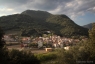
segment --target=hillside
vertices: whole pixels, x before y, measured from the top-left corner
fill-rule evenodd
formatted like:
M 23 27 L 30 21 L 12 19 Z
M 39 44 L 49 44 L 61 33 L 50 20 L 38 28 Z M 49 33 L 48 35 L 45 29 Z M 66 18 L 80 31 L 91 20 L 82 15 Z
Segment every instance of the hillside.
M 44 26 L 40 24 L 38 23 L 40 22 L 36 22 L 34 18 L 33 18 L 28 15 L 18 14 L 14 14 L 16 15 L 12 15 L 0 17 L 0 25 L 6 33 L 11 33 L 16 32 L 21 34 L 23 31 L 25 35 L 26 32 L 26 34 L 31 31 L 33 30 L 37 30 L 35 31 L 46 29 L 45 26 Z M 29 33 L 29 35 L 30 35 L 30 34 Z
M 55 25 L 51 25 L 54 26 L 51 28 L 55 30 L 53 31 L 56 31 L 56 33 L 60 33 L 65 36 L 69 36 L 70 34 L 70 36 L 77 35 L 87 35 L 87 29 L 84 28 L 76 24 L 69 18 L 65 15 L 53 15 L 49 17 L 46 21 Z M 55 27 L 56 29 L 53 28 Z
M 82 27 L 76 24 L 69 18 L 65 15 L 54 15 L 49 13 L 45 11 L 37 11 L 31 10 L 27 10 L 21 13 L 22 14 L 17 14 L 13 15 L 5 16 L 0 17 L 0 25 L 4 30 L 7 34 L 7 32 L 13 33 L 11 32 L 16 32 L 17 34 L 21 34 L 23 36 L 32 36 L 30 35 L 37 36 L 41 36 L 44 32 L 49 30 L 50 31 L 54 33 L 55 34 L 63 36 L 68 36 L 83 35 L 87 35 L 88 33 L 88 29 Z

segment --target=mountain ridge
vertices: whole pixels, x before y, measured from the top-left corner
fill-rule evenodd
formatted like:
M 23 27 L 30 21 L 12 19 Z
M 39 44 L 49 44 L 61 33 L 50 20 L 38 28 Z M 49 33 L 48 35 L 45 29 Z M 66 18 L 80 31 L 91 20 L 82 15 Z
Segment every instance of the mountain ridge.
M 95 22 L 94 22 L 92 23 L 90 23 L 82 26 L 85 28 L 92 29 L 92 26 Z

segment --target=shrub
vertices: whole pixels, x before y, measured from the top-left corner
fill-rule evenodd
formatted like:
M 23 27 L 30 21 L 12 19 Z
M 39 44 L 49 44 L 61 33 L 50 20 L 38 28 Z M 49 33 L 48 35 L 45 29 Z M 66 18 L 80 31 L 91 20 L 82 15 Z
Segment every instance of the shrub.
M 32 47 L 37 48 L 38 46 L 38 44 L 36 43 L 33 43 L 29 44 L 29 47 Z
M 2 49 L 1 52 L 2 50 L 2 54 L 0 51 L 0 64 L 40 64 L 40 62 L 37 58 L 36 56 L 33 56 L 35 55 L 30 52 L 21 51 L 17 50 L 12 50 L 8 51 L 7 49 Z
M 9 57 L 8 54 L 8 50 L 6 48 L 2 48 L 1 50 L 0 48 L 0 64 L 9 64 L 8 61 Z
M 9 56 L 9 63 L 12 64 L 40 64 L 40 61 L 34 56 L 35 55 L 30 52 L 26 52 L 17 50 L 12 50 L 8 52 L 10 53 L 8 54 Z

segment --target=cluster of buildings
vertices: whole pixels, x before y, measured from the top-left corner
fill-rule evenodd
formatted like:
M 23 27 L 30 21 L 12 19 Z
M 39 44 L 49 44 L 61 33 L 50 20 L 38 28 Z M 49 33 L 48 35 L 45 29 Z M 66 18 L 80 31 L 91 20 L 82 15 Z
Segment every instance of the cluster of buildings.
M 80 40 L 79 39 L 75 39 L 62 37 L 55 35 L 51 35 L 53 36 L 43 37 L 38 37 L 34 38 L 28 37 L 22 37 L 21 40 L 23 44 L 30 44 L 35 43 L 33 44 L 38 44 L 38 48 L 44 47 L 48 47 L 61 48 L 68 46 L 72 46 L 77 44 Z M 9 36 L 5 35 L 4 38 L 6 41 L 18 41 L 17 38 L 10 38 Z M 84 39 L 83 38 L 83 40 L 84 40 Z
M 54 48 L 62 48 L 66 46 L 72 46 L 72 45 L 76 45 L 79 42 L 79 39 L 71 39 L 71 38 L 60 37 L 61 36 L 53 35 L 53 36 L 49 36 L 49 37 L 38 37 L 38 38 L 35 38 L 32 40 L 32 43 L 38 43 L 39 45 L 41 44 L 51 45 L 51 47 L 54 47 Z M 39 44 L 39 43 L 41 43 Z

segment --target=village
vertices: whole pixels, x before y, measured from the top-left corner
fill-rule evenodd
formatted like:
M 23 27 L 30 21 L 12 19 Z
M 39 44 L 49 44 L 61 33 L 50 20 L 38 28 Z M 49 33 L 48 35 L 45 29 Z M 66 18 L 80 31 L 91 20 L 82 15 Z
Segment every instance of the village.
M 64 48 L 65 50 L 69 50 L 70 47 L 75 45 L 79 43 L 77 42 L 81 41 L 78 39 L 69 38 L 57 36 L 58 35 L 47 36 L 46 33 L 44 37 L 34 37 L 36 38 L 28 37 L 23 37 L 19 38 L 18 36 L 15 36 L 11 34 L 12 35 L 4 35 L 4 39 L 6 42 L 6 44 L 10 44 L 7 46 L 12 46 L 14 44 L 15 45 L 19 45 L 20 48 L 23 49 L 21 48 L 25 49 L 26 48 L 31 49 L 35 48 L 40 50 L 41 49 L 45 49 L 45 51 L 52 51 L 52 49 L 59 48 Z M 82 41 L 88 40 L 86 39 L 88 38 L 84 38 L 83 40 L 82 38 Z M 17 47 L 16 48 L 17 50 Z

